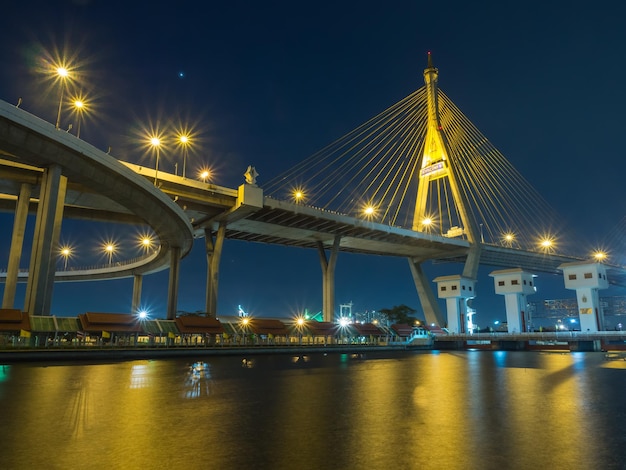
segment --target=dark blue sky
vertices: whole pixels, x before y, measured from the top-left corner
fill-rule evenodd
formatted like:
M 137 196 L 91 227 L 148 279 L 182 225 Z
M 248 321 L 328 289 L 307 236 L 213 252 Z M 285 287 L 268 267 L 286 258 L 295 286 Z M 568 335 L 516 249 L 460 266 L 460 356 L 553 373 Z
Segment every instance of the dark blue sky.
M 422 86 L 427 51 L 431 50 L 440 73 L 439 86 L 577 232 L 563 235 L 593 247 L 620 236 L 616 229 L 626 213 L 624 179 L 626 51 L 625 6 L 609 7 L 590 2 L 489 2 L 483 6 L 470 2 L 361 1 L 319 2 L 136 2 L 77 0 L 52 2 L 24 1 L 5 5 L 0 19 L 1 41 L 0 99 L 14 103 L 20 95 L 25 109 L 54 123 L 59 95 L 41 84 L 34 66 L 42 51 L 64 50 L 77 57 L 85 73 L 83 81 L 99 113 L 82 125 L 81 137 L 125 161 L 148 162 L 131 138 L 142 124 L 180 119 L 195 123 L 203 132 L 203 146 L 191 165 L 206 163 L 217 169 L 216 185 L 239 186 L 246 167 L 253 164 L 260 173 L 258 185 L 297 163 Z M 297 308 L 321 309 L 321 274 L 317 252 L 226 241 L 221 268 L 219 314 L 233 314 L 238 304 L 257 315 L 281 315 Z M 386 308 L 398 304 L 419 305 L 406 260 L 340 254 L 337 270 L 336 303 L 352 301 L 357 311 Z M 86 310 L 128 311 L 132 280 L 83 284 L 65 284 L 55 288 L 53 313 L 74 315 Z M 194 311 L 204 309 L 205 258 L 201 240 L 183 262 L 179 300 L 181 310 Z M 490 321 L 504 310 L 502 298 L 495 298 L 487 267 L 479 279 L 477 308 Z M 144 302 L 164 311 L 166 272 L 144 280 Z M 530 299 L 572 296 L 557 277 L 540 276 L 538 294 Z M 85 239 L 105 229 L 66 222 L 62 237 Z M 9 218 L 0 231 L 2 262 L 6 259 L 10 234 Z M 460 273 L 457 265 L 431 267 L 432 275 Z M 622 295 L 624 290 L 610 289 L 609 294 Z

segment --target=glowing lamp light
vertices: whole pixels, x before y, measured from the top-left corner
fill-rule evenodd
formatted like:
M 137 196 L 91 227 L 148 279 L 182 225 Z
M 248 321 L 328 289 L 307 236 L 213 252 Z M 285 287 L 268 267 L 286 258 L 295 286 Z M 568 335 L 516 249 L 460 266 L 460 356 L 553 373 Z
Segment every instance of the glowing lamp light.
M 594 256 L 595 260 L 599 262 L 607 258 L 607 254 L 604 252 L 600 251 L 593 253 L 593 258 Z
M 344 317 L 342 317 L 341 319 L 340 317 L 339 323 L 341 327 L 347 327 L 349 324 L 349 319 Z
M 296 322 L 298 326 L 303 326 L 305 322 L 304 318 L 300 317 L 301 318 L 298 318 Z
M 59 105 L 57 115 L 56 125 L 56 129 L 59 129 L 60 125 L 62 105 L 63 103 L 63 99 L 65 88 L 65 82 L 67 78 L 68 80 L 69 74 L 69 70 L 65 67 L 61 66 L 56 68 L 56 72 L 60 80 L 60 94 Z
M 207 169 L 202 169 L 199 174 L 199 178 L 204 182 L 206 183 L 206 181 L 210 178 L 211 174 L 209 170 Z
M 67 266 L 69 257 L 71 256 L 72 252 L 71 248 L 69 246 L 65 246 L 61 248 L 60 253 L 62 257 L 63 255 L 64 261 L 64 270 L 67 270 Z
M 545 251 L 549 251 L 554 249 L 554 239 L 548 236 L 546 236 L 541 239 L 539 244 L 541 249 Z
M 112 242 L 107 242 L 103 245 L 103 249 L 108 259 L 108 264 L 110 265 L 112 261 L 113 254 L 115 253 L 116 249 L 116 245 Z
M 148 312 L 145 310 L 140 310 L 138 313 L 138 317 L 142 320 L 147 319 L 148 315 Z
M 178 144 L 182 147 L 183 155 L 183 169 L 182 174 L 183 178 L 186 178 L 186 172 L 188 153 L 188 147 L 190 146 L 191 142 L 190 136 L 186 132 L 182 132 L 178 134 Z

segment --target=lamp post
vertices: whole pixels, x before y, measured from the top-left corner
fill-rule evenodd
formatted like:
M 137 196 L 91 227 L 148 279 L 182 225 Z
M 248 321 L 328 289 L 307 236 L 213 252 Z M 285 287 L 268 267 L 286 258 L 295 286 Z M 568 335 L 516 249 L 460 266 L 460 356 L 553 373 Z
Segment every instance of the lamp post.
M 108 264 L 110 268 L 112 261 L 112 257 L 114 253 L 116 248 L 114 244 L 111 242 L 104 244 L 104 250 L 108 258 Z
M 208 178 L 209 180 L 210 175 L 210 171 L 207 169 L 205 169 L 201 171 L 199 175 L 205 184 Z
M 515 238 L 514 234 L 511 232 L 509 232 L 504 234 L 503 239 L 507 247 L 508 246 L 510 249 L 512 246 L 513 242 Z
M 605 252 L 601 251 L 596 251 L 593 255 L 594 259 L 599 263 L 603 262 L 607 257 L 607 255 Z
M 554 248 L 554 243 L 553 239 L 548 236 L 545 236 L 544 238 L 540 240 L 540 248 L 541 248 L 543 252 L 547 253 L 549 252 L 553 252 Z
M 140 245 L 146 254 L 147 253 L 151 251 L 153 244 L 153 240 L 150 236 L 146 235 L 144 235 L 140 237 L 139 242 Z
M 153 136 L 154 137 L 150 137 L 150 144 L 154 148 L 155 152 L 155 175 L 154 184 L 155 188 L 157 186 L 158 178 L 159 156 L 159 152 L 161 144 L 161 140 L 159 137 Z
M 84 112 L 84 108 L 85 104 L 84 101 L 80 99 L 76 99 L 75 101 L 74 99 L 73 105 L 75 109 L 77 117 L 77 138 L 80 138 L 80 134 L 82 115 L 83 110 Z
M 298 189 L 296 189 L 293 193 L 293 198 L 296 203 L 300 203 L 302 202 L 304 198 L 304 194 L 302 190 Z
M 60 125 L 61 112 L 63 100 L 66 79 L 69 75 L 67 68 L 63 67 L 57 67 L 56 72 L 59 78 L 61 90 L 56 123 L 56 129 L 59 129 Z
M 182 148 L 183 154 L 183 165 L 182 174 L 183 178 L 186 178 L 186 162 L 188 154 L 188 147 L 190 144 L 190 137 L 186 134 L 182 134 L 182 133 L 178 136 L 178 140 L 179 144 Z
M 71 256 L 71 249 L 68 247 L 62 247 L 61 252 L 60 252 L 62 257 L 63 255 L 64 259 L 64 271 L 67 271 L 68 258 Z

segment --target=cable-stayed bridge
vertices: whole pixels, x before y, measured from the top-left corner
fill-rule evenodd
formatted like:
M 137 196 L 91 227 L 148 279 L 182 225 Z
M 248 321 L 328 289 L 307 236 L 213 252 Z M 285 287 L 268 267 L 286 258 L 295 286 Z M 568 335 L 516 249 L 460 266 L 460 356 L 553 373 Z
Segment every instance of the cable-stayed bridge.
M 437 87 L 438 72 L 430 60 L 424 74 L 425 86 L 303 162 L 266 183 L 257 185 L 253 170 L 247 176 L 247 182 L 233 190 L 118 161 L 78 139 L 4 102 L 0 107 L 0 149 L 5 159 L 0 171 L 4 207 L 16 212 L 16 225 L 21 212 L 37 209 L 39 225 L 32 258 L 49 261 L 29 268 L 29 299 L 25 309 L 42 315 L 49 306 L 50 282 L 57 280 L 95 279 L 134 276 L 133 311 L 140 303 L 142 275 L 170 266 L 170 297 L 167 317 L 175 316 L 178 262 L 189 250 L 191 237 L 205 236 L 208 259 L 207 312 L 216 313 L 220 250 L 225 238 L 316 248 L 322 264 L 325 319 L 334 318 L 334 269 L 339 251 L 407 257 L 428 320 L 446 323 L 435 302 L 430 283 L 421 270 L 422 262 L 434 259 L 465 263 L 458 288 L 475 279 L 479 264 L 559 274 L 562 263 L 585 261 L 589 253 L 564 255 L 553 239 L 561 227 L 557 214 Z M 91 271 L 55 272 L 50 259 L 55 255 L 62 216 L 150 224 L 159 238 L 159 249 L 144 259 Z M 613 284 L 626 285 L 623 268 L 608 265 L 608 278 Z M 5 294 L 19 277 L 18 268 L 9 266 Z M 20 265 L 14 230 L 10 262 Z

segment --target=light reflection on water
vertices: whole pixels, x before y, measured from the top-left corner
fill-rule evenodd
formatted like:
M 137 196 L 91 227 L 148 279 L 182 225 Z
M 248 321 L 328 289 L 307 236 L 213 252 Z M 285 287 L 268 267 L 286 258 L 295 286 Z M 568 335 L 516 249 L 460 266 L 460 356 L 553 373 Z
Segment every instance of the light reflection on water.
M 509 468 L 625 469 L 626 447 L 626 398 L 626 361 L 605 361 L 602 353 L 468 352 L 431 352 L 288 356 L 206 357 L 194 361 L 166 360 L 84 365 L 16 365 L 0 367 L 0 443 L 2 468 L 268 468 L 272 469 L 367 468 L 476 469 Z

